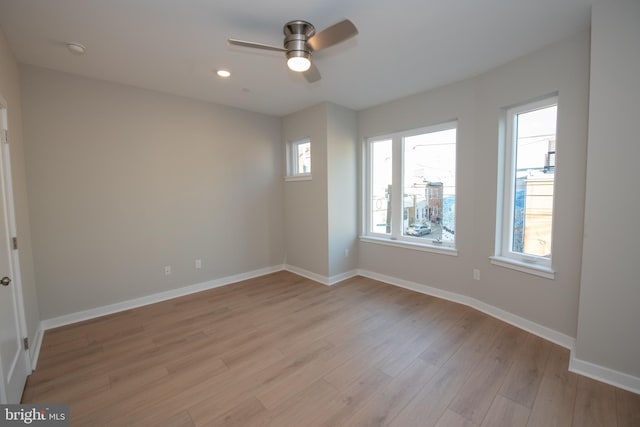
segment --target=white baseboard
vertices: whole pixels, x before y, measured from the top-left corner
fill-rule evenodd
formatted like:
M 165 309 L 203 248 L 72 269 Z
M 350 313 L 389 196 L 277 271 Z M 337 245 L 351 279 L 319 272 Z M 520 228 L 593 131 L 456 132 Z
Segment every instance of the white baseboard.
M 51 329 L 103 316 L 143 306 L 183 296 L 223 286 L 279 271 L 286 270 L 329 286 L 356 275 L 356 270 L 330 277 L 322 276 L 303 269 L 288 265 L 276 265 L 268 267 L 196 284 L 154 294 L 117 303 L 81 311 L 48 319 L 41 321 L 34 340 L 33 350 L 30 354 L 32 363 L 32 369 L 36 368 L 45 330 Z
M 284 270 L 294 273 L 327 286 L 331 286 L 342 281 L 355 276 L 358 274 L 358 270 L 353 270 L 343 273 L 328 277 L 309 271 L 305 269 L 287 264 L 284 265 Z
M 365 270 L 358 270 L 359 275 L 425 294 L 441 298 L 472 307 L 489 315 L 566 348 L 571 351 L 569 371 L 627 390 L 634 393 L 640 394 L 640 378 L 636 377 L 576 358 L 574 354 L 575 338 L 536 323 L 471 297 L 466 296 L 421 284 Z
M 29 350 L 30 354 L 29 353 L 31 364 L 31 369 L 34 370 L 36 369 L 39 356 L 41 348 L 44 335 L 44 331 L 42 327 L 42 323 L 40 323 L 33 338 L 32 343 Z
M 465 305 L 471 307 L 491 316 L 538 336 L 571 350 L 574 346 L 575 342 L 574 338 L 511 313 L 481 301 L 474 298 L 422 284 L 392 277 L 365 270 L 358 270 L 359 275 L 400 287 Z
M 359 275 L 424 294 L 433 296 L 472 307 L 491 316 L 555 343 L 572 351 L 569 368 L 570 371 L 592 378 L 635 393 L 640 393 L 640 378 L 585 361 L 576 358 L 573 354 L 576 339 L 471 297 L 413 282 L 365 270 L 354 270 L 329 277 L 320 275 L 292 265 L 285 264 L 260 269 L 154 294 L 147 296 L 52 318 L 41 321 L 35 335 L 30 353 L 32 369 L 36 368 L 44 334 L 46 330 L 98 317 L 219 287 L 283 270 L 291 272 L 325 285 L 330 286 L 352 277 Z
M 43 320 L 40 327 L 42 331 L 103 316 L 179 297 L 227 285 L 260 276 L 283 270 L 285 268 L 281 265 L 268 267 L 196 284 L 158 293 L 117 303 Z
M 327 277 L 317 274 L 305 269 L 287 264 L 284 264 L 283 269 L 290 272 L 306 278 L 317 282 L 325 285 L 329 285 Z
M 331 286 L 343 281 L 349 279 L 358 275 L 358 271 L 356 270 L 353 270 L 335 275 L 328 278 L 328 285 Z
M 637 394 L 640 394 L 640 378 L 636 377 L 576 358 L 572 349 L 569 367 L 569 371 L 600 381 Z

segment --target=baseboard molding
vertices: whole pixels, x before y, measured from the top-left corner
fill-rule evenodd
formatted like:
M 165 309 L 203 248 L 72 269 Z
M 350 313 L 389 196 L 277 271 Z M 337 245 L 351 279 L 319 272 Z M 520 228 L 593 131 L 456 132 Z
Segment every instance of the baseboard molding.
M 290 272 L 325 285 L 329 285 L 327 277 L 318 274 L 302 268 L 287 264 L 284 264 L 283 269 Z
M 353 270 L 328 277 L 309 271 L 305 269 L 287 264 L 285 264 L 283 268 L 285 270 L 309 279 L 317 282 L 327 286 L 331 286 L 335 284 L 355 276 L 358 275 L 358 270 Z
M 117 303 L 52 318 L 41 321 L 40 328 L 43 332 L 47 330 L 103 316 L 163 301 L 199 292 L 231 284 L 237 282 L 283 270 L 285 268 L 281 265 L 268 267 L 196 284 L 158 293 Z
M 640 394 L 640 378 L 636 377 L 608 368 L 576 358 L 572 349 L 569 367 L 569 371 L 603 382 L 628 391 L 638 394 Z
M 468 306 L 526 331 L 543 338 L 568 349 L 573 349 L 575 342 L 574 338 L 516 315 L 471 297 L 436 288 L 430 286 L 393 277 L 365 270 L 358 270 L 359 275 L 424 294 L 437 297 Z
M 34 337 L 30 354 L 33 371 L 36 368 L 44 334 L 46 330 L 103 316 L 199 292 L 280 271 L 285 270 L 325 285 L 329 286 L 358 275 L 424 294 L 433 296 L 468 306 L 571 350 L 569 371 L 636 393 L 640 393 L 640 378 L 636 377 L 579 359 L 574 356 L 575 338 L 566 335 L 471 297 L 429 286 L 365 270 L 353 270 L 329 277 L 320 275 L 292 265 L 285 264 L 264 268 L 167 291 L 109 305 L 48 319 L 41 321 Z
M 33 338 L 30 348 L 30 355 L 29 353 L 31 364 L 31 369 L 34 370 L 36 369 L 39 356 L 41 348 L 44 335 L 44 331 L 42 327 L 42 323 L 40 323 Z
M 472 307 L 489 315 L 566 348 L 571 351 L 569 371 L 627 390 L 634 393 L 640 394 L 640 378 L 636 377 L 576 358 L 574 354 L 575 342 L 574 338 L 501 309 L 474 298 L 413 282 L 365 270 L 358 270 L 359 275 L 400 287 Z
M 353 270 L 335 275 L 328 278 L 328 285 L 331 286 L 343 281 L 349 279 L 358 275 L 358 271 L 356 270 Z

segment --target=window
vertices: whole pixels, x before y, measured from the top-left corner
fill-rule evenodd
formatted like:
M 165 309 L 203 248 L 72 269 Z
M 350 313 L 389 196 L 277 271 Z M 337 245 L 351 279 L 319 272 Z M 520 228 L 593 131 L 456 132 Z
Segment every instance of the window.
M 306 179 L 311 179 L 311 143 L 309 139 L 303 139 L 301 140 L 293 141 L 288 144 L 287 151 L 287 180 Z
M 426 246 L 453 247 L 455 242 L 455 195 L 457 122 L 450 122 L 428 128 L 368 139 L 366 143 L 367 161 L 366 236 L 376 239 L 387 239 L 401 244 Z
M 385 140 L 373 141 L 369 144 L 370 150 L 372 170 L 371 177 L 371 206 L 370 210 L 371 224 L 370 231 L 374 233 L 385 234 L 390 234 L 391 230 L 391 215 L 392 211 L 391 202 L 392 174 L 392 139 L 383 139 Z
M 500 233 L 496 240 L 496 256 L 520 263 L 539 266 L 550 271 L 552 252 L 552 235 L 556 157 L 557 98 L 556 96 L 506 110 L 504 117 L 505 121 L 501 167 L 502 182 L 498 191 L 498 224 L 497 229 Z

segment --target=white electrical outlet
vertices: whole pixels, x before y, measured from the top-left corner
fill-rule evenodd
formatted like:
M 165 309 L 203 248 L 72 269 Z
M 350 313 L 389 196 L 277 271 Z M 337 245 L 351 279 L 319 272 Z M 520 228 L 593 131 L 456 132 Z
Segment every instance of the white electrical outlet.
M 473 269 L 473 279 L 476 280 L 480 280 L 480 270 L 478 269 Z
M 202 263 L 201 259 L 196 259 L 195 262 L 195 268 L 197 269 L 201 269 L 202 267 Z
M 171 273 L 171 266 L 166 266 L 165 265 L 164 270 L 165 275 L 170 275 Z
M 349 257 L 350 253 L 350 251 L 347 247 L 344 251 L 344 256 L 345 258 Z

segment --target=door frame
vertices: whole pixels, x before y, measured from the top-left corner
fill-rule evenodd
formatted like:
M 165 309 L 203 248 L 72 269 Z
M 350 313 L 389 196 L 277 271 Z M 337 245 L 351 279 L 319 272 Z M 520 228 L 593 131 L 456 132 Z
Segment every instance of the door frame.
M 12 284 L 15 288 L 16 302 L 16 312 L 18 323 L 18 330 L 21 335 L 20 339 L 29 338 L 28 329 L 26 320 L 20 263 L 19 256 L 19 244 L 17 249 L 13 249 L 12 238 L 18 237 L 15 216 L 15 209 L 11 163 L 9 126 L 8 119 L 8 104 L 3 96 L 0 93 L 0 132 L 7 130 L 8 135 L 7 143 L 0 143 L 0 157 L 1 161 L 0 170 L 2 174 L 0 177 L 0 185 L 4 185 L 4 190 L 0 187 L 0 197 L 4 197 L 4 201 L 7 224 L 7 242 L 0 242 L 0 244 L 7 244 L 9 259 L 10 274 L 12 279 Z M 26 377 L 32 373 L 32 364 L 30 351 L 23 347 L 22 351 L 25 362 L 26 370 Z M 29 342 L 31 348 L 35 343 Z

